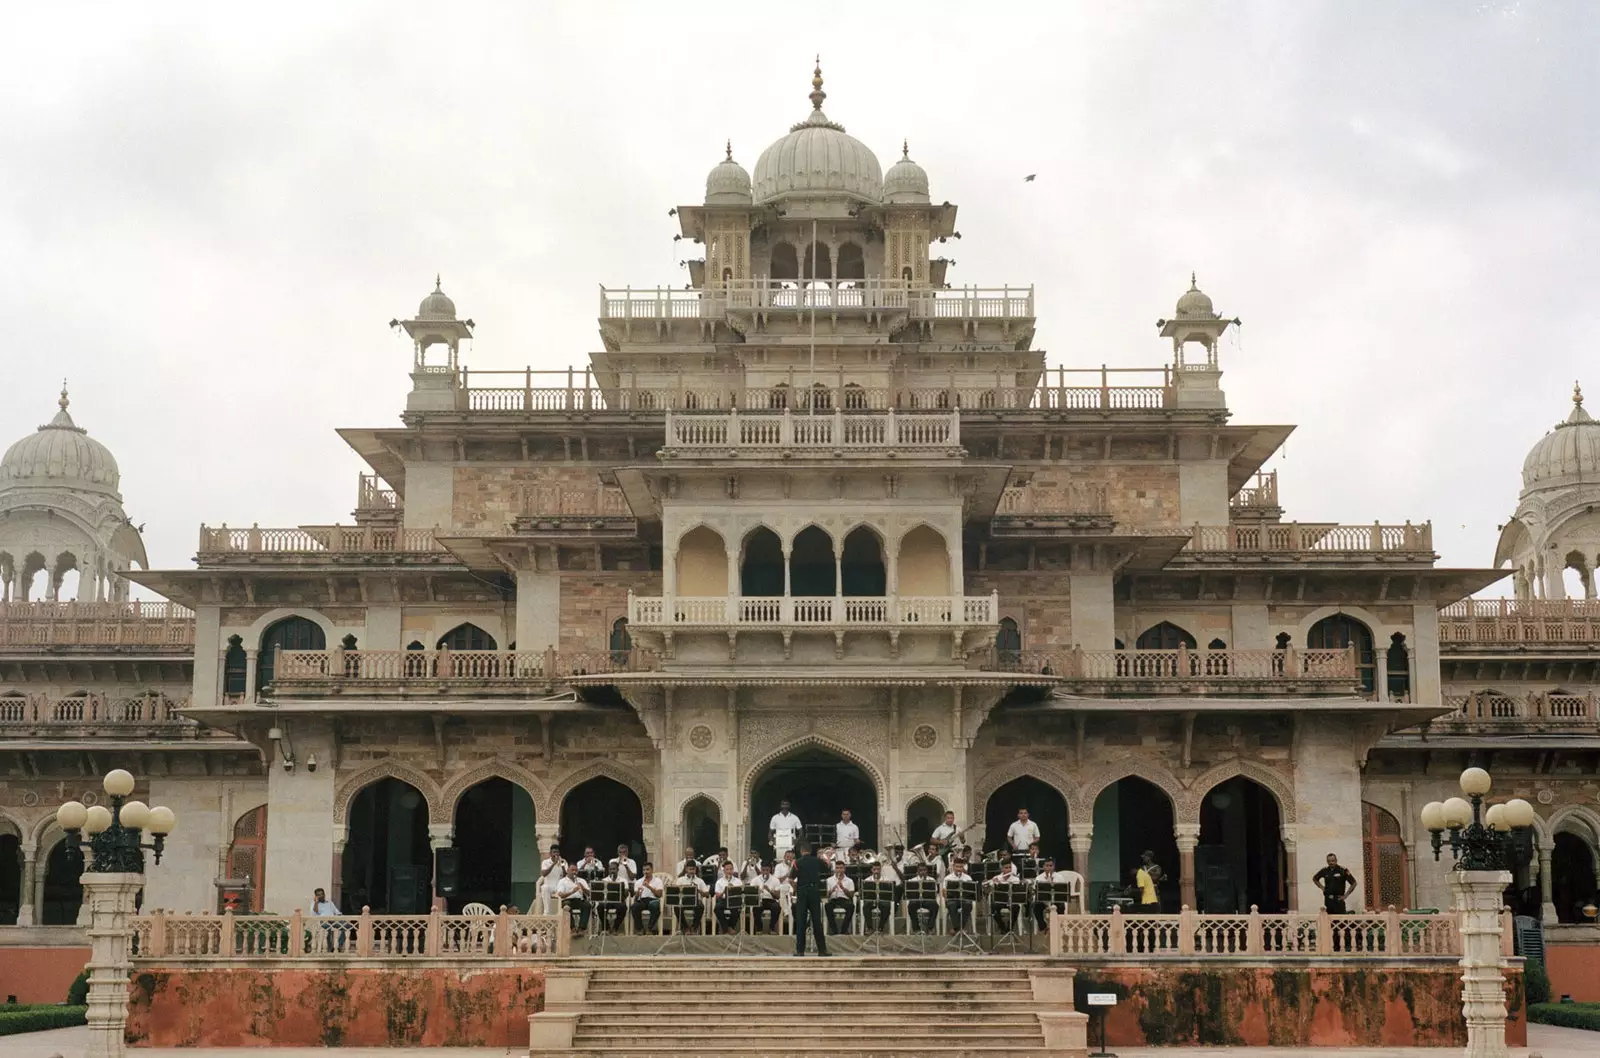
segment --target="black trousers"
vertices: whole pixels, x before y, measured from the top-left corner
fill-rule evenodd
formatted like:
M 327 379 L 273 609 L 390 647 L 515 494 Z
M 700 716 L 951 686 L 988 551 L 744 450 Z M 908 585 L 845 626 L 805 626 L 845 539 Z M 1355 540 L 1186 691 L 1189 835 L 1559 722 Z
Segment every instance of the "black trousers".
M 1033 907 L 1033 913 L 1038 930 L 1043 933 L 1046 929 L 1047 910 L 1051 905 L 1045 902 L 1034 902 Z M 1066 903 L 1059 902 L 1054 905 L 1058 913 L 1066 914 Z
M 589 924 L 592 908 L 590 901 L 584 898 L 569 898 L 566 902 L 567 913 L 571 914 L 576 913 L 577 922 L 576 927 L 578 931 L 582 932 L 587 930 Z
M 728 906 L 727 898 L 723 897 L 716 899 L 714 908 L 717 919 L 724 932 L 732 932 L 737 930 L 738 926 L 739 913 Z
M 881 931 L 886 928 L 892 914 L 893 905 L 885 900 L 862 903 L 861 911 L 865 928 Z
M 640 932 L 644 932 L 647 928 L 644 922 L 644 915 L 649 914 L 650 924 L 652 928 L 660 916 L 660 899 L 652 898 L 637 899 L 633 904 L 632 913 L 636 929 Z
M 974 902 L 966 900 L 947 900 L 946 905 L 947 918 L 952 932 L 956 932 L 966 927 L 970 921 Z
M 603 928 L 612 932 L 619 932 L 626 913 L 626 907 L 624 903 L 609 902 L 597 904 L 596 909 L 598 910 Z
M 1324 894 L 1325 909 L 1331 914 L 1347 914 L 1346 902 L 1343 895 L 1337 896 Z
M 913 930 L 930 932 L 936 927 L 938 912 L 938 903 L 933 900 L 914 900 L 909 903 L 911 922 Z
M 817 889 L 801 889 L 796 893 L 795 906 L 795 921 L 796 955 L 804 955 L 806 946 L 806 932 L 809 923 L 819 954 L 827 951 L 822 911 L 821 894 Z
M 829 898 L 826 906 L 829 932 L 834 933 L 850 933 L 853 924 L 854 912 L 854 904 L 851 899 L 840 897 Z M 839 924 L 842 911 L 842 926 Z
M 765 898 L 754 908 L 753 921 L 754 929 L 760 931 L 767 929 L 775 933 L 778 929 L 781 916 L 781 907 L 778 900 L 770 898 Z

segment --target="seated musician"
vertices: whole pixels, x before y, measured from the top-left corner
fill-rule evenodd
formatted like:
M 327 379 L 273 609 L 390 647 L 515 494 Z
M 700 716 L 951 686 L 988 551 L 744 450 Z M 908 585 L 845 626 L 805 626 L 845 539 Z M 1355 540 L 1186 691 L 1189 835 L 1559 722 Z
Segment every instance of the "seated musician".
M 586 846 L 583 858 L 575 866 L 580 877 L 589 882 L 593 882 L 602 878 L 606 875 L 606 865 L 596 858 L 593 846 Z
M 630 874 L 627 865 L 614 865 L 605 878 L 599 882 L 591 883 L 591 896 L 600 915 L 603 928 L 614 932 L 620 930 L 624 918 L 635 874 Z
M 1018 927 L 1017 916 L 1023 905 L 1022 898 L 1013 892 L 1003 896 L 998 888 L 1024 885 L 1024 878 L 1014 862 L 1003 860 L 1000 872 L 986 881 L 985 886 L 991 890 L 990 914 L 993 921 L 1008 931 L 1016 931 Z
M 717 919 L 724 932 L 735 932 L 738 928 L 738 910 L 730 905 L 729 895 L 742 889 L 744 884 L 735 871 L 733 862 L 724 860 L 721 865 L 721 872 L 716 881 L 714 893 L 715 897 L 714 906 Z
M 893 909 L 892 883 L 883 877 L 883 864 L 879 862 L 871 865 L 869 876 L 862 881 L 873 883 L 883 895 L 869 901 L 863 886 L 861 913 L 863 917 L 864 928 L 875 932 L 883 930 L 890 919 Z
M 592 909 L 589 898 L 590 890 L 589 882 L 580 876 L 578 863 L 568 864 L 566 875 L 558 881 L 553 890 L 554 897 L 566 912 L 577 916 L 577 929 L 582 932 L 587 930 Z
M 825 917 L 830 927 L 829 933 L 850 933 L 853 924 L 855 883 L 847 876 L 845 862 L 841 859 L 834 863 L 834 872 L 828 879 L 825 889 Z M 842 929 L 839 923 L 842 917 Z
M 756 932 L 762 932 L 764 928 L 774 934 L 778 933 L 784 901 L 793 893 L 791 884 L 785 879 L 777 876 L 772 868 L 763 864 L 754 883 L 758 890 L 759 900 L 754 912 L 754 927 Z
M 630 857 L 628 844 L 624 843 L 617 846 L 617 856 L 611 859 L 607 865 L 611 877 L 621 881 L 630 883 L 639 877 L 639 869 L 637 863 Z
M 679 927 L 686 932 L 693 932 L 699 930 L 704 910 L 703 898 L 710 889 L 700 875 L 699 864 L 691 860 L 684 866 L 682 871 L 673 884 L 680 887 L 693 887 L 696 891 L 696 901 L 691 905 L 677 907 Z
M 661 900 L 665 887 L 664 879 L 655 875 L 652 864 L 647 862 L 642 865 L 642 875 L 634 884 L 632 913 L 636 932 L 645 933 L 653 930 L 661 912 Z M 646 915 L 650 921 L 645 921 Z
M 974 902 L 964 896 L 951 895 L 951 886 L 956 883 L 973 884 L 974 880 L 967 870 L 967 863 L 963 860 L 956 860 L 949 871 L 942 880 L 941 887 L 944 894 L 946 911 L 952 932 L 958 932 L 966 928 L 970 923 Z
M 784 851 L 782 860 L 774 867 L 772 873 L 779 882 L 787 882 L 792 885 L 793 881 L 792 875 L 796 865 L 796 858 L 793 849 Z
M 916 866 L 914 876 L 910 881 L 918 883 L 920 890 L 931 895 L 912 897 L 908 904 L 912 926 L 918 932 L 931 932 L 938 915 L 937 888 L 931 890 L 927 888 L 931 883 L 936 886 L 937 880 L 933 877 L 930 866 L 926 863 L 921 863 Z
M 1076 876 L 1074 872 L 1065 870 L 1057 871 L 1053 858 L 1046 858 L 1041 865 L 1041 869 L 1034 880 L 1036 884 L 1057 884 L 1064 885 L 1070 883 Z M 1037 891 L 1032 906 L 1034 920 L 1040 932 L 1046 930 L 1046 909 L 1052 902 L 1058 913 L 1065 914 L 1067 909 L 1065 899 L 1057 899 L 1048 902 L 1039 898 Z
M 898 854 L 894 850 L 899 847 L 891 847 L 891 852 L 880 860 L 881 872 L 877 877 L 893 886 L 894 899 L 897 903 L 903 899 L 904 890 L 903 883 L 903 876 L 897 865 L 898 861 Z
M 1031 880 L 1042 865 L 1042 856 L 1039 843 L 1034 842 L 1030 844 L 1027 855 L 1019 858 L 1018 866 L 1025 879 Z
M 699 861 L 694 850 L 693 846 L 686 846 L 684 852 L 684 857 L 676 862 L 674 866 L 673 873 L 674 878 L 681 877 L 684 873 L 686 866 L 693 865 L 698 865 Z
M 760 875 L 763 866 L 761 857 L 759 853 L 752 851 L 748 857 L 740 873 L 743 881 L 747 884 L 753 884 Z

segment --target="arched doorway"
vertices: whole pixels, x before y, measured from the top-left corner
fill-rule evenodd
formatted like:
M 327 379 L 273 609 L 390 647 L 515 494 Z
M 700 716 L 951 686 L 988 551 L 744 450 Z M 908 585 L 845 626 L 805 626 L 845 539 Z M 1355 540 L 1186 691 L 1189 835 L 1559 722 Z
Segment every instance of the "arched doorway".
M 79 879 L 82 867 L 81 860 L 70 855 L 66 840 L 60 837 L 52 846 L 46 858 L 42 905 L 37 921 L 42 925 L 76 925 L 82 902 L 82 891 Z
M 1027 808 L 1031 819 L 1039 826 L 1041 853 L 1056 860 L 1058 869 L 1071 869 L 1071 851 L 1068 839 L 1068 809 L 1063 795 L 1052 785 L 1030 775 L 1014 779 L 998 788 L 988 799 L 985 811 L 985 852 L 1007 848 L 1006 833 L 1011 824 L 1016 821 L 1020 809 Z
M 492 651 L 498 648 L 494 637 L 476 625 L 469 623 L 461 623 L 442 635 L 435 646 L 439 649 L 447 648 L 453 651 Z
M 259 692 L 272 682 L 278 650 L 326 650 L 326 638 L 321 626 L 307 618 L 299 616 L 291 616 L 269 625 L 262 635 L 257 660 L 257 674 L 255 690 Z
M 744 538 L 740 565 L 740 594 L 745 597 L 776 597 L 784 594 L 785 576 L 782 546 L 777 534 L 764 525 L 753 530 Z
M 0 822 L 0 826 L 7 826 L 8 832 L 0 833 L 0 926 L 16 925 L 22 902 L 21 882 L 22 878 L 22 858 L 20 834 L 12 832 L 7 824 Z
M 459 874 L 456 892 L 447 896 L 450 913 L 456 913 L 468 903 L 483 903 L 494 909 L 513 905 L 525 910 L 531 907 L 536 894 L 539 860 L 533 801 L 526 790 L 501 777 L 490 777 L 465 790 L 457 804 L 454 815 L 454 844 L 459 856 Z
M 348 838 L 342 859 L 342 910 L 356 912 L 368 905 L 373 911 L 394 914 L 420 914 L 428 911 L 432 897 L 432 858 L 427 829 L 428 812 L 425 798 L 414 786 L 390 776 L 363 788 L 354 798 L 347 813 Z
M 560 810 L 560 829 L 563 855 L 569 860 L 581 859 L 585 847 L 593 846 L 597 857 L 603 861 L 615 857 L 618 845 L 627 844 L 633 859 L 640 864 L 648 858 L 643 831 L 643 810 L 638 794 L 624 784 L 607 776 L 596 776 L 574 787 L 563 799 Z
M 1199 846 L 1196 850 L 1196 878 L 1198 910 L 1209 913 L 1246 913 L 1253 905 L 1263 913 L 1280 913 L 1287 907 L 1279 806 L 1270 791 L 1247 777 L 1235 776 L 1210 789 L 1201 805 Z
M 887 595 L 887 578 L 881 540 L 876 532 L 864 526 L 858 526 L 845 536 L 842 552 L 840 570 L 842 587 L 841 594 L 848 597 L 878 598 Z
M 1392 906 L 1403 910 L 1410 906 L 1409 883 L 1404 843 L 1399 820 L 1391 813 L 1379 806 L 1363 801 L 1363 873 L 1366 909 L 1377 911 Z
M 1551 862 L 1551 895 L 1560 923 L 1581 923 L 1593 921 L 1582 912 L 1583 907 L 1600 899 L 1597 893 L 1595 852 L 1584 838 L 1577 834 L 1563 831 L 1554 835 Z
M 844 809 L 850 809 L 864 847 L 880 848 L 877 785 L 862 766 L 824 747 L 812 745 L 801 748 L 764 767 L 751 786 L 749 833 L 751 846 L 769 857 L 775 853 L 768 840 L 768 824 L 783 800 L 789 801 L 793 812 L 805 826 L 804 838 L 826 845 L 834 844 L 836 826 Z M 734 850 L 742 855 L 750 850 Z
M 1174 806 L 1168 794 L 1155 784 L 1136 776 L 1127 776 L 1103 789 L 1095 800 L 1093 820 L 1094 831 L 1087 871 L 1080 869 L 1086 878 L 1091 909 L 1104 907 L 1104 896 L 1109 889 L 1131 885 L 1145 850 L 1154 853 L 1154 862 L 1162 868 L 1162 878 L 1156 888 L 1163 910 L 1175 910 L 1180 902 L 1181 866 L 1174 834 Z
M 262 805 L 241 815 L 235 822 L 228 852 L 228 880 L 239 883 L 241 888 L 234 893 L 235 898 L 243 896 L 243 905 L 234 909 L 260 913 L 263 909 L 264 883 L 268 814 L 268 806 Z
M 1196 649 L 1196 638 L 1186 630 L 1170 622 L 1163 621 L 1147 629 L 1138 636 L 1135 643 L 1136 649 L 1153 649 L 1174 650 L 1181 646 L 1191 650 Z
M 1332 615 L 1317 622 L 1307 631 L 1307 647 L 1311 649 L 1345 649 L 1354 645 L 1359 679 L 1364 690 L 1370 694 L 1375 686 L 1374 642 L 1372 634 L 1366 625 L 1351 616 L 1342 613 Z
M 708 797 L 700 795 L 691 799 L 684 805 L 681 822 L 681 831 L 685 845 L 693 846 L 698 857 L 703 858 L 722 846 L 722 830 L 719 806 Z M 674 850 L 664 855 L 663 859 L 671 859 L 677 854 Z
M 832 540 L 824 530 L 814 525 L 805 528 L 795 537 L 790 557 L 790 593 L 796 597 L 830 597 L 836 594 L 836 567 Z
M 926 795 L 917 798 L 911 802 L 907 809 L 907 823 L 904 842 L 909 847 L 919 846 L 927 842 L 936 828 L 943 822 L 945 807 L 938 799 Z

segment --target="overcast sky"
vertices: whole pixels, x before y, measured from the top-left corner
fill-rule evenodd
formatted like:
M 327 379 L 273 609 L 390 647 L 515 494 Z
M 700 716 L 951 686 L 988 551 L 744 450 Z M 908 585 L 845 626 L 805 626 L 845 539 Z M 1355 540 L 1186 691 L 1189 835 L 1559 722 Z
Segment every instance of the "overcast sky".
M 282 3 L 252 8 L 212 4 L 22 4 L 7 13 L 12 47 L 0 75 L 0 301 L 11 347 L 0 395 L 5 444 L 50 418 L 62 375 L 71 378 L 72 414 L 119 458 L 125 504 L 158 567 L 188 567 L 199 523 L 280 526 L 349 519 L 361 464 L 333 432 L 336 427 L 395 425 L 409 385 L 410 344 L 385 325 L 412 312 L 437 273 L 479 336 L 463 356 L 469 368 L 580 367 L 596 347 L 597 287 L 685 283 L 670 206 L 697 201 L 727 138 L 745 166 L 806 113 L 813 53 L 822 52 L 829 114 L 891 164 L 904 137 L 940 199 L 961 207 L 952 284 L 1037 285 L 1038 345 L 1063 366 L 1159 366 L 1170 354 L 1155 332 L 1194 270 L 1221 312 L 1244 319 L 1240 342 L 1223 345 L 1224 384 L 1236 422 L 1298 424 L 1276 467 L 1290 517 L 1348 522 L 1431 520 L 1445 565 L 1485 566 L 1516 499 L 1524 453 L 1567 410 L 1574 377 L 1600 392 L 1596 290 L 1600 290 L 1600 9 L 1590 3 L 1261 3 L 961 4 Z

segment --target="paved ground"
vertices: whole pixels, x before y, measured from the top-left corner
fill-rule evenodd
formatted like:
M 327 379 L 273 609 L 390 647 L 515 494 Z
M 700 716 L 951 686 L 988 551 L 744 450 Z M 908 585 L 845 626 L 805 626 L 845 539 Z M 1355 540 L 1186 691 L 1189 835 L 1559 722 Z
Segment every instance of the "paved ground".
M 138 1049 L 129 1051 L 134 1058 L 333 1058 L 402 1058 L 523 1058 L 526 1050 L 440 1048 L 401 1050 L 350 1048 L 335 1051 L 317 1049 Z M 1459 1049 L 1381 1048 L 1355 1050 L 1251 1048 L 1114 1048 L 1118 1058 L 1336 1058 L 1453 1058 L 1461 1053 Z M 78 1058 L 87 1046 L 87 1029 L 73 1028 L 0 1037 L 0 1058 L 50 1058 L 54 1055 Z M 1511 1052 L 1517 1058 L 1540 1055 L 1544 1058 L 1600 1058 L 1600 1033 L 1540 1025 L 1530 1025 L 1530 1048 Z

